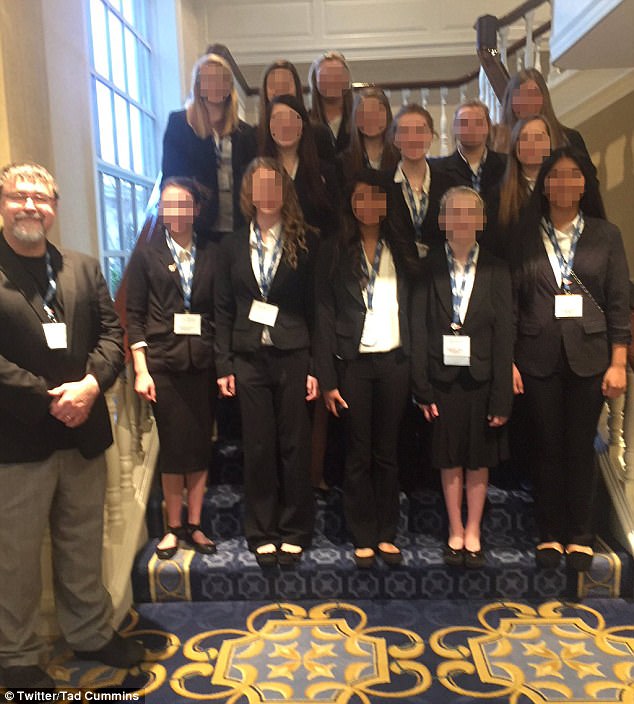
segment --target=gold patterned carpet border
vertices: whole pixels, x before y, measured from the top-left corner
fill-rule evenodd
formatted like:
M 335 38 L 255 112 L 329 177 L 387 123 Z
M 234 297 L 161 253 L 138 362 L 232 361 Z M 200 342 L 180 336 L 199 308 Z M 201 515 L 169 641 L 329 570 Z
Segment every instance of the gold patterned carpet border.
M 269 604 L 249 612 L 242 627 L 211 628 L 187 637 L 159 629 L 145 628 L 135 611 L 125 635 L 141 639 L 149 650 L 149 662 L 129 673 L 104 667 L 79 667 L 66 652 L 59 654 L 49 670 L 61 685 L 85 687 L 136 686 L 150 704 L 207 701 L 235 704 L 277 703 L 370 704 L 400 700 L 407 703 L 458 701 L 456 697 L 524 703 L 606 703 L 634 704 L 634 625 L 608 626 L 602 614 L 591 606 L 553 601 L 538 606 L 509 602 L 494 602 L 481 607 L 472 625 L 442 627 L 425 635 L 403 625 L 379 626 L 356 604 L 336 602 L 322 603 L 308 608 L 288 603 Z

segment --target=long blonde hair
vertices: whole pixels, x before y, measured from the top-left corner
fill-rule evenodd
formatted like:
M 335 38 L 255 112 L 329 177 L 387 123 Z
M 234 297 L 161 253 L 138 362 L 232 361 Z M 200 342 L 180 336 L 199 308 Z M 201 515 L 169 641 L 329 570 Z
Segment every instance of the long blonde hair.
M 306 230 L 315 231 L 315 229 L 305 223 L 293 181 L 283 167 L 273 157 L 257 157 L 248 166 L 243 177 L 240 194 L 240 208 L 246 220 L 251 221 L 255 220 L 256 210 L 253 200 L 253 175 L 259 167 L 274 171 L 280 177 L 282 184 L 282 206 L 281 215 L 284 258 L 291 268 L 296 269 L 298 260 L 298 249 L 308 251 L 306 240 Z
M 188 123 L 199 138 L 205 139 L 212 135 L 212 128 L 209 122 L 205 101 L 200 94 L 200 73 L 202 68 L 210 64 L 216 64 L 228 71 L 232 78 L 232 85 L 231 90 L 225 101 L 224 112 L 225 119 L 221 135 L 223 137 L 232 133 L 237 127 L 239 122 L 238 111 L 238 96 L 232 71 L 228 62 L 221 55 L 210 53 L 202 56 L 195 64 L 192 71 L 192 78 L 190 94 L 185 104 L 187 119 Z

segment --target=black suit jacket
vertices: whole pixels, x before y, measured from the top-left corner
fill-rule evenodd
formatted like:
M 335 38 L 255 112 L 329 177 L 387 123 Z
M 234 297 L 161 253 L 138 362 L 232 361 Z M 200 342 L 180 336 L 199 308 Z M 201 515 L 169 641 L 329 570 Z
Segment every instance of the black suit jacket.
M 330 240 L 321 245 L 317 262 L 316 277 L 316 329 L 314 339 L 314 361 L 317 375 L 322 390 L 331 390 L 338 387 L 335 359 L 353 360 L 359 356 L 359 347 L 363 331 L 367 309 L 364 301 L 360 284 L 353 272 L 353 266 L 347 253 L 343 251 L 337 256 L 337 242 Z M 402 348 L 405 354 L 409 354 L 410 346 L 409 317 L 409 283 L 398 257 L 392 252 L 397 273 L 397 294 L 399 306 L 399 323 Z
M 506 167 L 506 156 L 489 149 L 482 170 L 480 185 L 480 194 L 486 203 L 491 190 L 500 182 Z M 450 176 L 457 184 L 472 187 L 472 170 L 456 149 L 450 156 L 430 160 L 432 164 L 440 171 Z
M 304 161 L 300 159 L 294 183 L 298 199 L 306 222 L 310 225 L 317 228 L 322 237 L 327 237 L 336 233 L 339 226 L 339 196 L 336 172 L 333 165 L 324 161 L 320 161 L 320 172 L 324 185 L 324 196 L 328 203 L 329 207 L 319 207 L 314 200 L 314 196 L 311 192 L 307 172 L 307 167 Z
M 263 300 L 251 264 L 250 239 L 250 227 L 248 226 L 222 239 L 219 249 L 215 294 L 216 339 L 215 343 L 217 375 L 221 377 L 233 374 L 233 353 L 250 353 L 260 349 L 263 325 L 249 320 L 249 314 L 253 300 Z M 280 261 L 269 292 L 268 302 L 279 307 L 275 326 L 270 329 L 271 340 L 276 348 L 284 350 L 310 349 L 313 317 L 314 299 L 313 295 L 314 263 L 318 239 L 313 234 L 306 234 L 308 252 L 297 248 L 297 268 L 291 268 L 283 255 Z
M 213 231 L 218 213 L 218 190 L 216 154 L 213 136 L 202 140 L 196 135 L 188 123 L 185 110 L 170 113 L 163 139 L 162 182 L 171 177 L 181 176 L 195 179 L 209 190 L 210 197 L 201 214 L 197 227 L 201 235 L 208 235 Z M 231 135 L 233 178 L 233 211 L 234 229 L 241 227 L 245 222 L 239 206 L 239 196 L 243 174 L 250 162 L 255 158 L 257 151 L 256 130 L 251 126 L 241 121 Z
M 175 313 L 185 313 L 184 297 L 178 271 L 174 266 L 174 260 L 162 231 L 146 245 L 135 250 L 129 262 L 127 292 L 127 318 L 128 340 L 130 345 L 143 341 L 147 342 L 147 363 L 149 372 L 183 372 L 206 369 L 213 366 L 214 312 L 214 285 L 217 245 L 202 238 L 198 238 L 191 299 L 191 312 L 201 314 L 201 336 L 177 335 L 173 333 L 173 317 Z
M 69 429 L 49 414 L 51 398 L 46 391 L 65 382 L 79 381 L 88 373 L 94 374 L 102 393 L 113 384 L 123 365 L 123 334 L 98 262 L 92 258 L 76 252 L 66 251 L 62 253 L 49 243 L 49 250 L 58 288 L 57 298 L 63 311 L 63 320 L 66 324 L 68 348 L 64 350 L 52 350 L 48 348 L 42 326 L 47 320 L 36 282 L 26 271 L 0 232 L 0 392 L 0 463 L 42 461 L 59 448 L 77 447 L 84 457 L 91 458 L 103 452 L 112 442 L 110 419 L 103 394 L 98 396 L 85 423 L 74 429 Z
M 512 403 L 513 303 L 510 273 L 506 265 L 480 247 L 473 288 L 461 333 L 471 337 L 471 363 L 469 367 L 448 366 L 443 363 L 443 335 L 451 335 L 452 305 L 451 285 L 445 252 L 440 248 L 430 252 L 424 263 L 424 276 L 415 289 L 412 299 L 412 367 L 413 393 L 418 403 L 430 404 L 434 401 L 433 383 L 438 382 L 448 383 L 455 380 L 462 369 L 466 369 L 474 380 L 480 382 L 490 381 L 489 415 L 509 417 Z
M 540 246 L 537 264 L 537 277 L 532 295 L 523 293 L 520 273 L 514 276 L 514 285 L 517 314 L 517 337 L 515 347 L 515 361 L 520 371 L 536 377 L 547 377 L 555 371 L 559 363 L 562 344 L 569 364 L 574 373 L 583 377 L 603 373 L 610 364 L 612 344 L 630 344 L 629 275 L 626 257 L 620 233 L 617 227 L 603 220 L 586 217 L 584 229 L 578 242 L 574 262 L 574 271 L 596 303 L 573 281 L 572 292 L 583 295 L 583 318 L 556 319 L 554 315 L 554 296 L 563 292 L 558 287 L 545 248 Z
M 434 247 L 445 242 L 445 236 L 438 223 L 440 201 L 445 192 L 450 188 L 458 184 L 453 177 L 438 169 L 434 162 L 428 162 L 431 173 L 431 177 L 428 207 L 422 226 L 422 242 L 430 247 Z M 415 228 L 410 213 L 402 188 L 402 184 L 392 182 L 388 197 L 388 218 L 394 230 L 406 239 L 414 242 L 416 238 Z

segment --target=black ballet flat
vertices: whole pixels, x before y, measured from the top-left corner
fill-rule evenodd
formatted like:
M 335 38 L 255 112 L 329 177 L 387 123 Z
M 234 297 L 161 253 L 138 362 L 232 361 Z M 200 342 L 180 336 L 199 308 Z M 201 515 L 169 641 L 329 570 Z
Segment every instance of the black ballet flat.
M 557 544 L 561 549 L 551 546 L 545 547 L 537 546 L 535 550 L 535 558 L 538 565 L 543 568 L 553 569 L 558 567 L 564 551 L 561 545 Z
M 446 543 L 443 549 L 443 560 L 446 565 L 454 567 L 463 566 L 465 562 L 465 553 L 464 548 L 458 549 L 453 548 Z
M 397 552 L 393 552 L 385 551 L 377 547 L 377 552 L 380 557 L 386 565 L 391 566 L 397 566 L 402 564 L 403 558 L 402 551 L 401 553 L 400 548 Z
M 185 530 L 185 542 L 191 547 L 195 549 L 198 553 L 208 555 L 215 554 L 217 551 L 217 547 L 213 541 L 209 543 L 200 543 L 194 540 L 193 535 L 196 531 L 202 531 L 200 524 L 194 524 L 188 523 L 188 524 Z
M 298 552 L 296 552 L 285 550 L 281 547 L 277 552 L 277 561 L 280 566 L 291 566 L 295 565 L 301 561 L 303 554 L 303 548 Z
M 181 526 L 167 526 L 167 530 L 162 539 L 166 537 L 167 535 L 172 534 L 177 538 L 176 545 L 169 548 L 159 548 L 158 545 L 155 549 L 155 553 L 158 558 L 162 560 L 171 559 L 175 555 L 178 550 L 180 541 L 185 539 L 185 529 Z
M 566 566 L 577 572 L 585 572 L 591 569 L 594 553 L 590 554 L 580 551 L 570 551 L 566 550 Z
M 254 553 L 257 563 L 261 568 L 268 568 L 275 567 L 278 563 L 278 553 L 277 549 L 273 551 L 269 552 L 258 552 L 257 547 Z
M 375 564 L 376 554 L 374 553 L 368 556 L 361 556 L 357 555 L 355 550 L 353 557 L 357 568 L 364 569 L 369 569 Z
M 474 569 L 478 569 L 483 567 L 486 563 L 486 559 L 483 550 L 481 549 L 477 551 L 470 551 L 465 548 L 464 551 L 464 564 L 466 568 Z

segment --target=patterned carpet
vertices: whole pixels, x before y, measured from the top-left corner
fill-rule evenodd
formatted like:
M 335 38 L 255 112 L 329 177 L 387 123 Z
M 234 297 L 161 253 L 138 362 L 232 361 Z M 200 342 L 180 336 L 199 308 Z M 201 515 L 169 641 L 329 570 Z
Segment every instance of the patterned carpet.
M 382 704 L 396 702 L 445 704 L 484 701 L 520 704 L 531 702 L 634 702 L 634 606 L 623 599 L 593 599 L 584 604 L 555 601 L 539 603 L 429 600 L 271 603 L 252 602 L 141 604 L 124 627 L 128 636 L 141 639 L 150 653 L 149 662 L 129 673 L 77 661 L 59 644 L 49 671 L 62 686 L 102 687 L 133 686 L 151 704 L 208 701 L 235 704 L 274 702 L 341 704 Z

